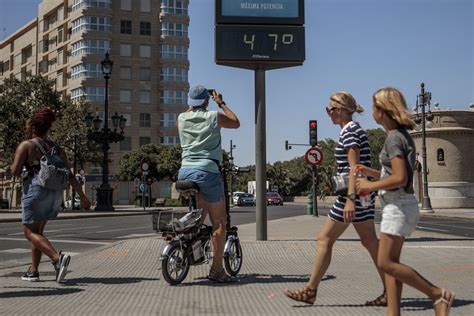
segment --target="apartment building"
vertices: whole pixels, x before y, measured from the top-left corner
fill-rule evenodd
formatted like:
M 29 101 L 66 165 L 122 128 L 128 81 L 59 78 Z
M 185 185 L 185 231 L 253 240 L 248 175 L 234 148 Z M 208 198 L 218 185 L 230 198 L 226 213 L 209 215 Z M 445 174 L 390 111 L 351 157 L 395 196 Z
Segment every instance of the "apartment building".
M 174 145 L 179 143 L 178 133 L 174 123 L 178 114 L 187 108 L 188 74 L 189 65 L 188 54 L 189 43 L 188 32 L 189 21 L 188 10 L 189 0 L 44 0 L 39 4 L 37 17 L 0 43 L 0 80 L 9 77 L 23 79 L 29 74 L 39 74 L 55 81 L 56 89 L 64 96 L 69 95 L 74 100 L 81 98 L 96 105 L 98 115 L 104 119 L 105 82 L 100 64 L 107 50 L 114 65 L 109 84 L 109 115 L 122 114 L 127 119 L 124 141 L 111 145 L 110 156 L 113 161 L 109 168 L 112 177 L 121 156 L 148 143 Z M 134 183 L 110 182 L 114 189 L 114 204 L 131 204 L 137 192 Z M 86 191 L 92 196 L 94 186 L 100 185 L 101 165 L 86 166 Z M 163 182 L 154 187 L 153 197 L 165 197 L 171 195 L 171 183 Z

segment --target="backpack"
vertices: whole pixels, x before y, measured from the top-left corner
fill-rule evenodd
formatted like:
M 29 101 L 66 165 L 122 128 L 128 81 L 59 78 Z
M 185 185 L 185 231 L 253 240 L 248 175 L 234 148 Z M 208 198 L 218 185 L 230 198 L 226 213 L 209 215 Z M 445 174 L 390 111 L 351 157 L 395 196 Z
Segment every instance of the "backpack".
M 67 164 L 64 160 L 59 154 L 59 149 L 57 145 L 53 146 L 51 153 L 47 153 L 42 146 L 36 139 L 32 139 L 32 140 L 40 150 L 43 155 L 40 160 L 40 169 L 37 175 L 37 181 L 40 186 L 46 189 L 57 191 L 66 190 L 69 186 L 69 177 L 70 171 Z

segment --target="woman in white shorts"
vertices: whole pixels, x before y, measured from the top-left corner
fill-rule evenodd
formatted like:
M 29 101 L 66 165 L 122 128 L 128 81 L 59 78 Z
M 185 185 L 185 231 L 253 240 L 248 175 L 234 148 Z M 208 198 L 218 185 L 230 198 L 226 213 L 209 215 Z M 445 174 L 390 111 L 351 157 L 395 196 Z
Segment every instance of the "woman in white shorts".
M 380 155 L 382 170 L 380 171 L 361 165 L 364 175 L 380 180 L 372 181 L 361 178 L 356 180 L 356 191 L 378 191 L 383 206 L 380 239 L 377 262 L 379 268 L 385 272 L 388 306 L 387 315 L 400 315 L 400 307 L 402 288 L 404 282 L 427 295 L 433 302 L 436 315 L 448 315 L 455 296 L 454 292 L 437 287 L 423 277 L 412 268 L 399 262 L 402 247 L 406 238 L 414 231 L 419 218 L 419 210 L 417 201 L 414 196 L 413 183 L 413 174 L 416 152 L 415 145 L 407 130 L 413 128 L 415 124 L 410 117 L 404 97 L 398 89 L 388 87 L 379 89 L 373 96 L 373 117 L 378 124 L 382 125 L 387 133 L 387 137 Z

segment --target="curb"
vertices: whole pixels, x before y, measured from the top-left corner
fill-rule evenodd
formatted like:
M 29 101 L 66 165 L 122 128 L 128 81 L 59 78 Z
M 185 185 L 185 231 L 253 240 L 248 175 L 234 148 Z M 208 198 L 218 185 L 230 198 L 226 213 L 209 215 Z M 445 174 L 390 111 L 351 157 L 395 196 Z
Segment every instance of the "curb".
M 123 213 L 102 213 L 96 214 L 90 213 L 73 215 L 69 215 L 59 216 L 55 219 L 53 220 L 61 220 L 78 219 L 85 218 L 106 217 L 117 217 L 128 216 L 143 215 L 147 215 L 152 214 L 152 211 L 140 211 L 142 212 L 138 212 L 130 213 L 131 212 Z M 0 218 L 0 223 L 22 222 L 21 221 L 21 215 L 20 218 L 3 218 L 5 219 Z M 17 213 L 20 214 L 22 213 Z

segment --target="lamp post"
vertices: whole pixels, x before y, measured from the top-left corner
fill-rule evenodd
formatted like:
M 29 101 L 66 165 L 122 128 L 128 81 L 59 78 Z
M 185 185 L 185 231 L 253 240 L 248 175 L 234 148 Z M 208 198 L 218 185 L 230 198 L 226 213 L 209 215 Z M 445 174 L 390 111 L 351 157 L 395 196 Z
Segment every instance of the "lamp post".
M 233 180 L 234 176 L 233 171 L 234 164 L 233 149 L 237 147 L 236 146 L 235 144 L 234 146 L 232 140 L 230 140 L 230 152 L 229 161 L 231 166 L 230 166 L 232 171 L 230 172 L 230 200 L 232 205 L 234 205 L 233 198 Z
M 76 176 L 77 170 L 77 142 L 78 134 L 77 129 L 75 132 L 74 130 L 73 137 L 74 144 L 73 151 L 74 155 L 73 160 L 73 172 L 74 176 Z M 75 193 L 76 193 L 74 189 L 72 189 L 71 200 L 71 209 L 74 210 L 75 208 Z
M 105 79 L 105 91 L 104 114 L 104 122 L 102 128 L 100 128 L 102 121 L 98 115 L 94 118 L 91 113 L 88 113 L 85 119 L 87 127 L 90 129 L 88 133 L 88 138 L 100 144 L 103 153 L 102 166 L 102 183 L 96 190 L 97 205 L 94 211 L 114 211 L 113 204 L 113 188 L 109 185 L 108 152 L 110 148 L 110 144 L 124 140 L 124 129 L 126 120 L 123 116 L 116 113 L 111 117 L 114 130 L 109 129 L 108 120 L 108 81 L 110 78 L 112 71 L 113 63 L 109 57 L 108 51 L 105 55 L 105 59 L 101 62 L 103 74 Z M 119 127 L 121 131 L 117 133 L 117 127 Z
M 422 158 L 423 166 L 422 164 L 423 187 L 423 196 L 422 203 L 421 212 L 429 213 L 433 213 L 433 211 L 428 191 L 428 181 L 427 176 L 428 172 L 427 168 L 426 145 L 426 124 L 429 127 L 433 119 L 433 115 L 430 108 L 431 97 L 431 93 L 425 91 L 424 87 L 424 83 L 421 83 L 421 92 L 417 97 L 415 109 L 415 116 L 414 120 L 417 125 L 421 123 L 422 143 Z M 426 105 L 428 108 L 428 113 L 426 113 Z M 420 116 L 419 109 L 421 107 L 421 114 Z

